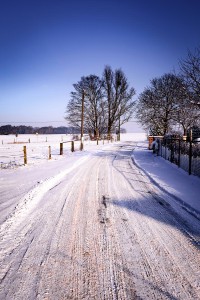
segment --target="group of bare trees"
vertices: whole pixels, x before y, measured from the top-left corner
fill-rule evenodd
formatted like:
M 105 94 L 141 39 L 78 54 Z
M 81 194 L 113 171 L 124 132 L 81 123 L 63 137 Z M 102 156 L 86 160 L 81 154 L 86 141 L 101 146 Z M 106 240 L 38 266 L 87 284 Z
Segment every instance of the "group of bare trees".
M 103 134 L 107 134 L 108 138 L 110 138 L 112 131 L 120 130 L 120 126 L 129 120 L 134 112 L 135 104 L 133 97 L 135 94 L 134 88 L 130 87 L 124 72 L 120 69 L 113 71 L 110 66 L 106 66 L 103 72 L 102 79 L 95 75 L 83 76 L 80 81 L 73 85 L 74 90 L 71 93 L 71 97 L 68 103 L 66 113 L 66 120 L 72 125 L 81 129 L 81 122 L 83 122 L 84 133 L 89 133 L 90 137 L 97 139 L 101 137 Z
M 148 130 L 150 134 L 157 135 L 164 135 L 172 132 L 176 130 L 181 130 L 182 134 L 186 134 L 189 128 L 196 126 L 200 126 L 200 48 L 197 48 L 194 52 L 188 51 L 188 56 L 184 59 L 180 60 L 180 69 L 178 74 L 173 73 L 169 73 L 157 78 L 152 79 L 149 86 L 139 95 L 137 101 L 132 100 L 135 93 L 134 88 L 130 87 L 126 77 L 121 68 L 113 71 L 109 65 L 105 67 L 101 78 L 95 75 L 83 76 L 80 81 L 73 85 L 74 89 L 71 93 L 71 97 L 66 109 L 66 120 L 73 126 L 81 128 L 81 122 L 84 122 L 84 132 L 89 133 L 91 137 L 98 138 L 103 134 L 107 134 L 109 139 L 112 132 L 116 131 L 120 132 L 120 126 L 130 120 L 134 112 L 136 117 L 144 129 Z
M 185 134 L 189 128 L 200 125 L 200 52 L 200 48 L 197 48 L 193 53 L 189 51 L 186 59 L 180 60 L 180 70 L 178 75 L 171 73 L 165 74 L 161 77 L 152 79 L 149 86 L 139 95 L 136 107 L 136 117 L 145 129 L 150 131 L 150 134 L 157 135 L 164 135 L 173 132 L 175 128 L 182 128 L 182 133 Z

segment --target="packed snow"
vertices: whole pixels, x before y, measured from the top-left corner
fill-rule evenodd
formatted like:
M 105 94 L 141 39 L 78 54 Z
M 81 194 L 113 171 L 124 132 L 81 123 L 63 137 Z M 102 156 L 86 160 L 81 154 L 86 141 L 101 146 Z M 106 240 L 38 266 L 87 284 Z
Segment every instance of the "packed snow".
M 147 151 L 148 147 L 147 142 L 139 143 L 138 142 L 137 147 L 133 153 L 133 156 L 136 163 L 151 179 L 156 184 L 166 192 L 174 196 L 177 201 L 178 201 L 187 208 L 199 215 L 200 215 L 200 178 L 196 176 L 190 175 L 176 165 L 152 153 L 152 151 Z
M 121 142 L 91 141 L 85 139 L 83 152 L 79 150 L 80 142 L 75 142 L 75 152 L 71 152 L 71 144 L 72 136 L 35 136 L 7 136 L 1 136 L 0 158 L 1 162 L 0 177 L 0 299 L 144 299 L 200 299 L 199 267 L 200 263 L 199 249 L 200 245 L 200 208 L 199 203 L 200 179 L 189 175 L 167 161 L 154 155 L 148 148 L 147 136 L 143 134 L 121 134 Z M 23 145 L 27 145 L 27 165 L 23 164 Z M 63 155 L 59 153 L 60 143 L 63 143 L 64 150 Z M 49 146 L 51 146 L 52 158 L 47 157 Z

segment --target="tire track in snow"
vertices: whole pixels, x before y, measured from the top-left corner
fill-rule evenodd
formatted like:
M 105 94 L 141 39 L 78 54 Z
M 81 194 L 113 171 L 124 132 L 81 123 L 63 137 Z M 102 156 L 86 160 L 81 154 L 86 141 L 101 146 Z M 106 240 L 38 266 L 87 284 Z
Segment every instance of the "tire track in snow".
M 120 217 L 122 209 L 126 215 L 133 215 L 135 222 L 128 216 L 129 224 L 128 229 L 132 228 L 134 235 L 134 245 L 138 239 L 139 248 L 137 247 L 139 251 L 138 257 L 143 257 L 140 264 L 140 272 L 136 272 L 135 277 L 141 278 L 140 284 L 144 285 L 146 279 L 152 277 L 153 279 L 144 290 L 147 289 L 148 293 L 153 299 L 158 297 L 157 292 L 159 291 L 162 293 L 159 297 L 163 297 L 163 299 L 170 295 L 175 295 L 180 293 L 184 299 L 199 299 L 197 291 L 199 286 L 194 282 L 198 275 L 198 270 L 199 256 L 196 257 L 197 253 L 193 245 L 181 234 L 181 225 L 174 224 L 173 219 L 165 207 L 160 206 L 151 195 L 148 195 L 147 182 L 142 179 L 141 176 L 137 176 L 134 181 L 136 184 L 130 184 L 128 177 L 126 191 L 130 190 L 130 195 L 127 199 L 128 194 L 124 192 L 126 196 L 120 207 L 120 200 L 123 199 L 123 193 L 122 186 L 119 188 L 119 182 L 126 178 L 128 173 L 133 171 L 128 166 L 126 169 L 119 159 L 118 166 L 119 180 L 115 186 L 116 193 L 118 194 L 115 204 L 117 207 L 117 200 L 120 208 L 119 213 Z M 175 293 L 168 283 L 172 279 L 176 286 Z M 131 193 L 138 191 L 138 200 L 134 201 Z M 147 274 L 151 274 L 145 279 L 145 275 L 141 273 L 147 267 Z M 178 256 L 184 260 L 188 261 L 187 266 L 178 259 Z M 137 169 L 134 166 L 134 172 L 139 174 Z M 152 292 L 155 285 L 157 291 Z M 148 292 L 148 286 L 152 286 Z M 123 172 L 125 168 L 127 174 Z M 117 174 L 115 174 L 114 178 L 117 178 Z M 134 270 L 130 273 L 134 275 Z M 177 235 L 176 240 L 173 238 Z M 172 249 L 168 248 L 173 245 Z M 142 296 L 142 292 L 138 295 Z M 177 248 L 180 249 L 177 253 Z M 179 293 L 178 289 L 182 290 Z M 119 233 L 121 229 L 119 226 Z M 160 214 L 159 219 L 157 216 Z M 124 236 L 124 231 L 122 237 Z
M 39 202 L 49 190 L 51 190 L 57 186 L 61 183 L 65 176 L 85 162 L 88 158 L 88 156 L 85 156 L 77 161 L 73 166 L 68 169 L 65 170 L 56 175 L 38 183 L 38 185 L 27 193 L 19 202 L 19 203 L 15 208 L 14 212 L 10 215 L 9 215 L 7 219 L 2 225 L 0 229 L 0 240 L 4 234 L 6 230 L 7 234 L 9 229 L 14 230 L 22 223 L 24 219 L 26 219 L 27 215 L 31 213 L 38 204 Z
M 88 157 L 83 157 L 74 165 L 70 168 L 65 171 L 58 174 L 57 176 L 51 177 L 41 183 L 27 194 L 26 196 L 22 198 L 19 204 L 16 208 L 14 212 L 2 225 L 0 229 L 0 251 L 1 263 L 0 278 L 2 282 L 5 278 L 10 276 L 12 278 L 16 272 L 20 269 L 21 264 L 29 248 L 30 248 L 35 236 L 39 233 L 37 229 L 35 233 L 35 230 L 33 226 L 33 222 L 36 222 L 41 216 L 36 211 L 36 219 L 31 222 L 31 215 L 41 199 L 50 191 L 60 183 L 65 177 L 68 174 L 79 166 L 86 161 Z M 13 263 L 13 256 L 18 261 Z M 42 264 L 42 257 L 38 264 Z M 30 218 L 28 223 L 27 220 L 28 216 Z M 45 247 L 49 247 L 48 245 Z
M 61 235 L 59 243 L 59 252 L 65 253 L 67 260 L 62 262 L 69 274 L 63 273 L 59 274 L 59 284 L 60 286 L 64 279 L 67 283 L 68 288 L 65 295 L 65 299 L 80 299 L 88 296 L 89 298 L 90 293 L 96 293 L 94 287 L 95 287 L 98 282 L 97 274 L 95 271 L 96 264 L 92 261 L 96 261 L 94 247 L 94 232 L 95 226 L 94 217 L 96 220 L 96 210 L 92 208 L 95 204 L 96 198 L 96 190 L 93 188 L 96 181 L 96 172 L 91 170 L 98 168 L 100 162 L 92 160 L 90 163 L 89 169 L 81 172 L 78 177 L 77 183 L 71 191 L 71 200 L 74 204 L 73 211 L 69 208 L 68 210 L 71 215 L 70 225 L 68 229 L 68 238 L 66 241 L 66 236 Z M 48 294 L 48 297 L 53 298 L 53 294 L 55 293 L 55 288 L 54 277 L 52 277 L 51 283 L 44 280 L 42 281 L 40 290 L 44 290 L 44 286 Z M 58 290 L 56 293 L 61 300 L 61 297 Z M 41 293 L 40 297 L 43 299 L 44 295 Z M 43 269 L 44 273 L 46 273 L 45 268 Z M 79 189 L 77 189 L 77 185 L 79 185 Z M 59 260 L 59 254 L 58 256 L 58 262 Z M 93 169 L 91 168 L 93 164 Z M 97 287 L 96 291 L 98 291 Z
M 119 269 L 114 263 L 116 259 L 120 260 L 120 247 L 116 245 L 116 241 L 108 217 L 105 206 L 102 202 L 107 183 L 107 165 L 105 158 L 97 158 L 95 157 L 84 172 L 84 180 L 81 172 L 77 181 L 77 185 L 79 182 L 79 190 L 75 185 L 71 192 L 72 202 L 76 199 L 73 210 L 71 213 L 72 217 L 68 231 L 60 235 L 58 246 L 59 250 L 54 258 L 55 272 L 61 266 L 59 253 L 62 252 L 66 259 L 62 261 L 63 269 L 59 270 L 56 281 L 60 288 L 58 291 L 55 285 L 55 278 L 54 274 L 47 280 L 42 275 L 43 279 L 40 283 L 38 299 L 52 299 L 56 295 L 58 299 L 127 299 L 124 287 L 123 273 Z M 49 274 L 48 268 L 53 262 L 53 258 L 50 254 L 48 265 L 44 266 L 42 273 Z M 63 291 L 64 281 L 67 286 L 67 290 Z M 62 222 L 62 227 L 67 226 Z M 99 216 L 99 211 L 101 211 L 101 216 Z M 68 272 L 61 271 L 64 269 Z
M 2 299 L 16 299 L 22 295 L 27 295 L 27 299 L 35 299 L 38 294 L 38 286 L 40 279 L 42 276 L 42 270 L 45 265 L 49 263 L 48 261 L 50 253 L 59 239 L 59 230 L 61 226 L 61 219 L 63 219 L 64 208 L 66 212 L 69 208 L 65 206 L 68 199 L 67 194 L 70 198 L 71 189 L 75 185 L 77 189 L 76 173 L 74 173 L 73 176 L 69 177 L 66 184 L 63 180 L 62 184 L 66 189 L 62 187 L 57 188 L 57 192 L 51 193 L 52 189 L 50 189 L 42 198 L 49 197 L 49 193 L 56 199 L 49 202 L 44 201 L 45 205 L 29 214 L 24 227 L 19 230 L 20 236 L 17 237 L 17 240 L 10 241 L 12 252 L 10 252 L 7 246 L 7 255 L 4 255 L 5 266 L 11 266 L 4 279 L 4 287 L 6 290 L 9 285 L 9 290 L 3 294 Z M 25 245 L 27 249 L 26 257 L 22 256 L 22 252 Z M 32 245 L 29 241 L 34 234 L 34 242 Z M 21 262 L 20 268 L 17 267 L 16 260 Z M 5 268 L 1 268 L 1 272 L 5 274 Z M 8 298 L 5 298 L 6 293 L 8 293 Z M 60 196 L 56 197 L 58 192 Z M 18 287 L 17 291 L 14 290 Z M 71 213 L 70 209 L 68 213 Z M 52 272 L 50 267 L 50 273 Z

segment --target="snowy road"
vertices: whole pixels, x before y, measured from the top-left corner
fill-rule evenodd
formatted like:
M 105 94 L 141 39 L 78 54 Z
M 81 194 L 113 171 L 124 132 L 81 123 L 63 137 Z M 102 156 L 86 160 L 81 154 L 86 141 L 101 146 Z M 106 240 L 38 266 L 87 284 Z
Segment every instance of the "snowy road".
M 16 191 L 17 195 L 8 207 L 3 203 L 0 233 L 0 299 L 25 299 L 29 300 L 34 299 L 89 299 L 174 299 L 200 299 L 200 221 L 178 206 L 169 196 L 158 190 L 131 159 L 134 143 L 125 143 L 120 145 L 111 145 L 89 154 L 85 152 L 79 157 L 73 157 L 74 163 L 69 166 L 62 161 L 54 162 L 48 166 L 48 171 L 39 175 L 39 171 L 35 173 L 34 185 L 29 182 L 20 196 L 20 191 Z M 1 195 L 8 199 L 8 194 L 2 188 Z M 56 164 L 58 168 L 52 168 Z

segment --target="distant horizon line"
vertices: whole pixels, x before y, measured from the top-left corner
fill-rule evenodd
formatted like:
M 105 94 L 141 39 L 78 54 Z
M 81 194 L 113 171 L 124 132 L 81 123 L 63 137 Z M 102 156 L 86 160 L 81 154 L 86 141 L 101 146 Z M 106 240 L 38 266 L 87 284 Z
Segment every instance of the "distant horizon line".
M 6 122 L 8 121 L 4 122 L 5 121 L 1 122 L 0 120 L 0 124 L 5 124 L 12 125 L 9 123 L 13 123 L 17 124 L 15 123 L 19 124 L 22 123 L 20 124 L 24 123 L 22 124 L 37 123 L 60 123 L 65 121 L 10 121 Z

